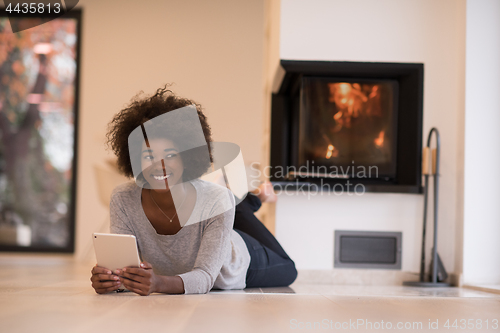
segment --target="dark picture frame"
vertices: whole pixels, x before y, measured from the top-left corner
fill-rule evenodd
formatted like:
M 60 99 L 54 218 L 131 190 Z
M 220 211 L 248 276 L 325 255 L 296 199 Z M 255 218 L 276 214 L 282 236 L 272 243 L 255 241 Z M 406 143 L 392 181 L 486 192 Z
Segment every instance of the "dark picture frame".
M 57 91 L 57 83 L 49 87 L 47 77 L 41 79 L 42 68 L 45 74 L 55 67 L 48 56 L 42 57 L 38 52 L 38 72 L 34 85 L 30 85 L 31 91 L 24 93 L 30 99 L 25 102 L 25 112 L 21 108 L 9 111 L 11 115 L 15 112 L 19 114 L 25 113 L 23 117 L 7 117 L 7 107 L 12 105 L 4 102 L 0 104 L 0 115 L 3 119 L 3 131 L 7 132 L 6 119 L 10 120 L 10 133 L 4 135 L 0 126 L 0 252 L 46 252 L 73 253 L 75 249 L 75 237 L 78 149 L 79 115 L 79 105 L 82 14 L 81 9 L 73 9 L 61 16 L 41 25 L 26 30 L 42 29 L 51 24 L 54 29 L 46 33 L 47 37 L 45 44 L 51 44 L 53 48 L 68 46 L 67 54 L 75 55 L 70 62 L 66 56 L 65 64 L 73 78 L 72 83 L 64 82 L 66 91 Z M 28 171 L 25 176 L 29 178 L 30 186 L 22 192 L 28 198 L 33 198 L 31 210 L 17 211 L 20 193 L 13 194 L 12 189 L 17 184 L 9 179 L 6 154 L 7 146 L 23 146 L 18 138 L 14 138 L 21 129 L 25 130 L 25 135 L 30 136 L 31 141 L 30 145 L 43 144 L 43 148 L 38 147 L 38 156 L 34 158 L 29 157 L 36 150 L 30 147 L 25 158 L 30 160 L 32 168 L 33 161 L 44 161 L 44 165 L 35 165 L 42 171 L 36 176 Z M 41 113 L 43 108 L 54 113 L 66 111 L 62 127 L 70 130 L 65 132 L 53 122 L 51 128 L 61 129 L 61 133 L 52 138 L 52 155 L 47 153 L 45 137 L 40 132 L 43 127 L 43 123 Z M 19 244 L 19 237 L 16 243 L 4 240 L 8 238 L 5 232 L 10 226 L 14 230 L 20 223 L 29 223 L 31 239 L 29 244 Z M 63 20 L 73 20 L 75 31 L 71 31 L 73 23 L 68 23 L 70 33 L 57 34 L 55 29 L 60 26 L 65 27 Z M 59 155 L 54 152 L 54 143 L 67 132 L 72 132 L 71 138 L 67 135 L 60 143 L 66 150 L 62 149 Z M 2 82 L 2 63 L 0 63 L 0 100 L 5 97 L 8 85 Z M 61 35 L 77 40 L 67 44 L 68 40 L 58 41 L 57 46 L 53 43 L 56 39 L 50 39 L 53 32 L 52 37 Z M 67 166 L 58 168 L 53 159 L 49 161 L 48 155 L 60 157 L 59 164 Z M 33 16 L 16 15 L 16 20 L 33 20 Z M 33 101 L 37 97 L 50 100 L 42 109 L 40 101 Z M 40 94 L 34 91 L 36 85 L 44 85 Z M 51 16 L 40 14 L 35 19 L 45 20 Z M 2 9 L 0 19 L 9 22 Z M 48 185 L 48 181 L 44 176 L 57 180 Z M 72 85 L 72 95 L 68 96 L 68 85 Z M 25 31 L 14 33 L 18 39 Z M 28 115 L 37 119 L 28 121 Z M 35 70 L 25 67 L 18 70 Z M 31 126 L 31 129 L 22 128 L 22 126 Z M 6 27 L 2 25 L 0 35 Z M 4 228 L 4 234 L 2 239 L 2 223 Z M 71 147 L 71 161 L 68 156 Z M 41 58 L 48 62 L 42 64 Z M 36 223 L 43 225 L 35 227 Z M 29 222 L 25 217 L 30 216 Z M 38 207 L 45 207 L 41 211 Z

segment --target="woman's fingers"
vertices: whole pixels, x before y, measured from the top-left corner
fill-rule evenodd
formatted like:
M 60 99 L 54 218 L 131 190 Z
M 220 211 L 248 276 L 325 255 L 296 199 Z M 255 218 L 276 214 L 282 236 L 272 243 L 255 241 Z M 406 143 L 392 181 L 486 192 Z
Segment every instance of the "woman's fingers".
M 141 283 L 148 284 L 146 283 L 150 280 L 149 279 L 142 275 L 130 273 L 128 269 L 126 270 L 128 271 L 122 271 L 121 276 L 126 278 L 127 279 L 140 283 Z
M 102 294 L 114 291 L 120 288 L 121 284 L 120 278 L 112 273 L 109 269 L 95 265 L 91 271 L 92 275 L 90 279 L 92 283 L 92 287 L 95 289 L 96 293 Z
M 124 279 L 123 282 L 124 287 L 139 294 L 143 292 L 142 284 L 139 283 L 131 280 L 128 280 Z
M 123 284 L 127 289 L 132 291 L 143 296 L 145 296 L 149 294 L 150 293 L 146 290 L 149 290 L 149 288 L 144 288 L 146 287 L 142 284 L 131 280 L 123 280 Z
M 124 286 L 126 288 L 129 290 L 137 293 L 144 296 L 149 295 L 151 291 L 152 275 L 152 265 L 147 262 L 143 262 L 140 264 L 141 268 L 135 267 L 127 267 L 114 271 L 115 274 L 119 275 Z
M 119 277 L 116 275 L 110 274 L 112 275 L 104 274 L 99 274 L 98 276 L 101 281 L 113 280 L 115 281 L 119 280 Z
M 142 262 L 141 264 L 141 268 L 148 269 L 152 269 L 152 265 L 150 263 L 146 262 Z
M 118 281 L 119 279 L 119 277 L 115 275 L 111 274 L 112 275 L 104 274 L 95 274 L 91 276 L 91 281 L 103 281 L 101 282 L 108 281 Z
M 102 294 L 114 291 L 120 288 L 121 284 L 129 290 L 143 296 L 149 295 L 151 289 L 152 265 L 147 262 L 142 262 L 139 267 L 126 267 L 123 269 L 113 272 L 106 268 L 95 265 L 91 271 L 92 275 L 91 278 L 92 286 L 98 294 Z
M 114 291 L 118 289 L 119 289 L 120 285 L 116 285 L 118 286 L 114 286 L 106 288 L 95 288 L 96 293 L 102 294 Z
M 146 294 L 141 290 L 136 289 L 132 289 L 132 291 L 142 296 L 147 296 L 147 294 Z
M 119 277 L 115 275 L 101 274 L 97 274 L 95 275 L 97 279 L 104 282 L 105 281 L 115 281 L 119 280 Z
M 133 267 L 126 267 L 121 270 L 116 270 L 114 273 L 118 275 L 122 276 L 125 274 L 131 274 L 131 276 L 139 276 L 147 278 L 151 278 L 151 271 L 150 269 L 146 269 Z
M 127 288 L 127 289 L 132 291 L 142 296 L 147 296 L 148 294 L 144 291 L 140 289 L 134 288 L 130 287 L 132 288 Z
M 121 270 L 116 270 L 115 273 L 116 274 L 120 275 L 124 273 L 128 273 L 141 276 L 147 277 L 151 275 L 151 271 L 148 269 L 133 267 L 126 267 Z
M 122 281 L 124 286 L 128 289 L 131 290 L 131 288 L 141 289 L 140 288 L 140 286 L 141 284 L 137 282 L 132 280 L 125 279 Z
M 119 280 L 119 277 L 115 275 L 112 271 L 104 267 L 102 267 L 95 265 L 92 269 L 91 274 L 92 272 L 92 278 L 97 277 L 98 280 L 105 281 L 111 280 L 111 281 L 115 280 Z
M 142 268 L 128 267 L 123 269 L 125 271 L 132 274 L 133 274 L 146 277 L 147 278 L 151 277 L 152 273 L 152 270 L 149 268 Z
M 102 282 L 98 281 L 92 283 L 92 287 L 95 289 L 96 293 L 100 294 L 109 292 L 114 291 L 120 288 L 121 284 L 121 281 L 112 281 Z
M 96 283 L 96 287 L 99 289 L 115 287 L 116 285 L 117 289 L 121 284 L 121 281 L 110 281 L 106 282 L 100 282 Z
M 93 267 L 91 273 L 94 274 L 112 274 L 111 270 L 107 269 L 108 268 L 97 266 L 97 265 Z

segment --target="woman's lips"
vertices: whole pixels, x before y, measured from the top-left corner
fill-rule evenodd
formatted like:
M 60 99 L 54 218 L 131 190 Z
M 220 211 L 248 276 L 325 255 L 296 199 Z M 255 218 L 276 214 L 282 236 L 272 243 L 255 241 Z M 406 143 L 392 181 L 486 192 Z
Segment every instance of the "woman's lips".
M 170 177 L 171 176 L 171 172 L 170 174 L 164 175 L 151 175 L 154 179 L 158 181 L 162 181 Z

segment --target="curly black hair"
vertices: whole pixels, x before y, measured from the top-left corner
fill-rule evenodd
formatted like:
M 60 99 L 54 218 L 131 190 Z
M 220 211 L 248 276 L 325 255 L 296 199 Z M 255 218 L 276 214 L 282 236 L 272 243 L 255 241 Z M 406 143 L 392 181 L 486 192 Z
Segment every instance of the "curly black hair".
M 202 110 L 202 106 L 192 100 L 176 96 L 171 90 L 166 88 L 170 85 L 166 85 L 162 88 L 159 88 L 154 95 L 147 97 L 142 97 L 142 91 L 133 98 L 128 106 L 116 114 L 108 125 L 108 131 L 106 137 L 106 141 L 107 147 L 111 149 L 117 157 L 117 165 L 120 172 L 127 177 L 134 178 L 134 173 L 132 167 L 131 159 L 139 159 L 140 156 L 130 156 L 128 139 L 130 134 L 137 128 L 149 120 L 166 113 L 186 106 L 195 105 L 197 112 L 208 148 L 208 157 L 206 153 L 207 149 L 202 150 L 198 149 L 193 149 L 179 153 L 186 168 L 183 174 L 183 181 L 197 178 L 204 174 L 210 166 L 213 159 L 211 148 L 212 138 L 211 130 L 206 117 Z M 190 129 L 188 124 L 174 123 L 176 124 L 162 124 L 162 134 L 168 137 L 178 146 L 189 141 L 190 136 L 194 136 L 193 129 Z M 130 150 L 140 152 L 140 149 Z

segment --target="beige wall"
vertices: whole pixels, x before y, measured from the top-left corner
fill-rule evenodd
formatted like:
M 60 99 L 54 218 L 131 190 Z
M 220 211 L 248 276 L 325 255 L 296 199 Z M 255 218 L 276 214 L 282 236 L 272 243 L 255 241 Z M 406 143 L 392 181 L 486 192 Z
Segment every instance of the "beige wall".
M 78 169 L 76 256 L 82 260 L 92 258 L 91 233 L 97 230 L 107 217 L 107 208 L 100 202 L 93 166 L 102 164 L 111 155 L 105 151 L 104 144 L 107 123 L 140 89 L 149 94 L 165 83 L 176 83 L 172 88 L 177 94 L 196 100 L 204 106 L 216 140 L 234 142 L 240 145 L 246 163 L 260 162 L 262 157 L 264 89 L 264 17 L 265 5 L 263 0 L 175 1 L 154 0 L 141 2 L 124 0 L 105 1 L 85 0 L 78 5 L 83 11 L 82 58 Z

